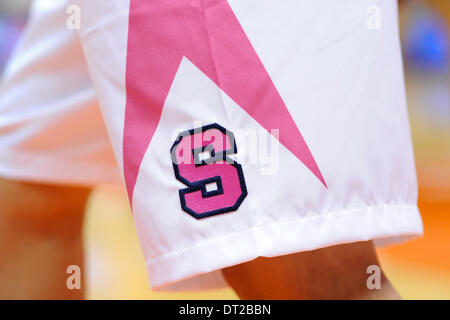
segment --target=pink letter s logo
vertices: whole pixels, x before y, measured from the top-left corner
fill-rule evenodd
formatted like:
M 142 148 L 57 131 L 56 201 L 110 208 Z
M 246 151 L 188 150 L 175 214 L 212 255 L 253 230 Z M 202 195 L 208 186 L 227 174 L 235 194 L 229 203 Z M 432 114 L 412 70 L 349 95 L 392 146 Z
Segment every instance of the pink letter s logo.
M 196 219 L 204 218 L 237 210 L 247 195 L 247 190 L 241 165 L 227 156 L 237 152 L 234 134 L 217 124 L 213 124 L 186 131 L 179 134 L 177 139 L 171 149 L 172 162 L 176 178 L 188 187 L 179 191 L 182 209 Z

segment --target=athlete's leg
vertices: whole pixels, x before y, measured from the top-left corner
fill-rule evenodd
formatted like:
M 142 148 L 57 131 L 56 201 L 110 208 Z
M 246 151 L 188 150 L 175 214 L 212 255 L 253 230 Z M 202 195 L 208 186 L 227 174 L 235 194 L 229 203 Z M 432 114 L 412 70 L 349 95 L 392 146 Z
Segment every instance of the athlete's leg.
M 384 274 L 380 273 L 380 289 L 368 289 L 367 280 L 370 275 L 366 273 L 368 265 L 379 265 L 372 241 L 346 244 L 272 258 L 259 258 L 250 262 L 224 269 L 223 273 L 227 281 L 242 299 L 399 299 L 400 297 Z
M 41 181 L 42 185 L 12 181 L 0 180 L 0 298 L 82 298 L 82 291 L 66 289 L 66 268 L 70 265 L 82 265 L 81 229 L 84 206 L 90 190 L 61 185 L 92 185 L 113 180 L 117 170 L 103 122 L 97 104 L 77 32 L 67 27 L 69 0 L 56 1 L 36 0 L 33 4 L 28 23 L 3 75 L 0 93 L 0 176 L 19 181 Z
M 76 299 L 83 298 L 83 284 L 80 290 L 68 290 L 66 283 L 67 276 L 66 270 L 69 265 L 83 266 L 83 256 L 81 230 L 85 204 L 90 190 L 86 188 L 55 186 L 0 180 L 0 299 L 47 299 L 51 298 L 64 299 Z

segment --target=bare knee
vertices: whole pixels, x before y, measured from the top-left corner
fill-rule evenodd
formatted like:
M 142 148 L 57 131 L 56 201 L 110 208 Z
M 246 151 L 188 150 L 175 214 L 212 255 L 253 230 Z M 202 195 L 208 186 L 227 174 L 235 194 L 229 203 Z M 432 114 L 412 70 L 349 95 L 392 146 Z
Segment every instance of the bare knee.
M 387 279 L 382 275 L 382 290 L 369 290 L 367 286 L 367 266 L 379 264 L 372 242 L 363 242 L 344 244 L 325 248 L 272 258 L 261 258 L 235 266 L 224 269 L 223 273 L 227 281 L 243 299 L 396 299 L 400 298 Z
M 21 233 L 33 233 L 37 235 L 57 234 L 62 232 L 66 233 L 72 231 L 77 232 L 81 227 L 84 209 L 90 190 L 89 188 L 64 186 L 50 185 L 15 181 L 0 179 L 0 206 L 1 210 L 0 219 L 0 228 L 5 231 L 10 230 Z
M 46 299 L 50 298 L 67 299 L 79 299 L 83 297 L 83 290 L 69 290 L 66 286 L 66 268 L 70 265 L 83 266 L 82 236 L 82 226 L 84 209 L 89 192 L 88 188 L 57 186 L 11 181 L 0 179 L 0 252 L 1 256 L 0 265 L 0 298 L 15 299 Z

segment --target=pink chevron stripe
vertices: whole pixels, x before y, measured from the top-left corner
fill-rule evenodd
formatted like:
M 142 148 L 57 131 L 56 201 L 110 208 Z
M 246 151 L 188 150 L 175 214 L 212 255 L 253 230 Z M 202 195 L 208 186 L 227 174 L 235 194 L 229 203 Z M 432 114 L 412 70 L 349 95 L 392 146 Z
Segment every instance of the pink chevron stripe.
M 127 102 L 125 116 L 124 141 L 124 173 L 129 199 L 131 200 L 139 168 L 146 150 L 157 128 L 165 101 L 182 59 L 186 57 L 211 79 L 232 99 L 262 126 L 268 130 L 279 128 L 279 141 L 290 151 L 326 186 L 324 179 L 306 143 L 270 77 L 229 5 L 226 0 L 188 0 L 166 1 L 131 0 L 129 30 L 126 83 L 127 87 Z

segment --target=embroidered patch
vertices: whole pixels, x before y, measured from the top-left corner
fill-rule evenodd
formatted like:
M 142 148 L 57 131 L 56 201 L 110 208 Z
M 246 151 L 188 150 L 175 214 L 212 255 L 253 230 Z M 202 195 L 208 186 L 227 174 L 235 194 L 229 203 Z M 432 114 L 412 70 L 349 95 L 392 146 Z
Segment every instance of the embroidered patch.
M 234 134 L 218 124 L 214 123 L 206 126 L 185 131 L 179 134 L 175 142 L 170 150 L 176 179 L 185 184 L 187 188 L 179 190 L 181 209 L 195 218 L 200 219 L 237 210 L 247 195 L 247 191 L 242 166 L 228 156 L 237 152 Z

